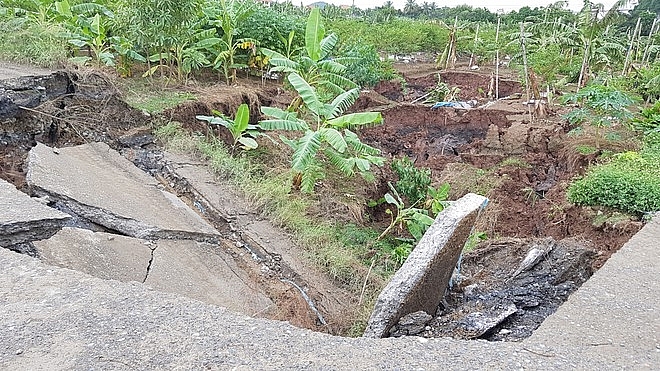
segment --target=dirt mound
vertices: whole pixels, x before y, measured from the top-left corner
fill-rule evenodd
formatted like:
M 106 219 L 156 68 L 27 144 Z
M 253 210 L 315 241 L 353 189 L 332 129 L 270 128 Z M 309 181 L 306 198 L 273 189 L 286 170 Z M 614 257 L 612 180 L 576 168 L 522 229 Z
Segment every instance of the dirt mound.
M 380 82 L 374 89 L 379 94 L 391 100 L 399 102 L 410 102 L 421 97 L 433 88 L 440 82 L 446 83 L 451 88 L 456 87 L 460 89 L 457 100 L 467 101 L 472 100 L 483 101 L 489 97 L 494 95 L 495 83 L 495 78 L 493 74 L 489 75 L 487 74 L 456 70 L 449 71 L 445 70 L 414 77 L 405 77 L 405 85 L 397 80 Z M 522 92 L 521 84 L 517 80 L 504 79 L 500 78 L 498 83 L 499 89 L 499 96 L 503 97 Z
M 381 149 L 385 154 L 395 157 L 400 157 L 405 155 L 414 159 L 416 165 L 441 171 L 448 162 L 460 161 L 460 154 L 468 151 L 472 142 L 485 138 L 491 126 L 506 128 L 510 124 L 507 118 L 508 111 L 474 109 L 470 110 L 447 108 L 432 110 L 428 107 L 420 105 L 401 104 L 397 106 L 387 108 L 382 111 L 385 121 L 384 125 L 362 130 L 361 134 L 365 140 Z

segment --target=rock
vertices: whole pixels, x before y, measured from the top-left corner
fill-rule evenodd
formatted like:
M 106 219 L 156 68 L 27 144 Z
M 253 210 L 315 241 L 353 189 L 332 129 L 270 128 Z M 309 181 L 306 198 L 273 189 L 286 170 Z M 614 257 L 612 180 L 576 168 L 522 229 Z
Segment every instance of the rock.
M 486 206 L 488 198 L 474 194 L 468 194 L 453 203 L 439 214 L 434 222 L 424 235 L 401 268 L 397 272 L 379 296 L 364 334 L 365 337 L 386 337 L 391 327 L 403 317 L 411 313 L 422 311 L 429 313 L 435 313 L 438 306 L 442 300 L 450 279 L 469 234 L 480 210 Z
M 12 184 L 0 179 L 0 246 L 3 247 L 26 244 L 32 241 L 45 239 L 50 237 L 58 231 L 66 222 L 70 216 L 40 203 L 31 198 L 24 193 L 17 190 Z
M 496 306 L 485 311 L 481 312 L 473 312 L 464 317 L 459 323 L 463 337 L 467 339 L 473 339 L 478 338 L 488 332 L 517 311 L 515 304 L 507 304 L 509 305 Z
M 390 329 L 389 334 L 392 337 L 409 336 L 416 335 L 424 331 L 427 324 L 431 321 L 433 317 L 427 313 L 423 311 L 419 311 L 417 312 L 411 313 L 402 317 L 395 326 Z
M 52 149 L 42 144 L 35 146 L 29 154 L 26 180 L 33 194 L 40 196 L 47 195 L 58 204 L 81 217 L 104 227 L 132 237 L 151 239 L 163 238 L 204 240 L 216 240 L 219 233 L 175 195 L 159 188 L 159 184 L 154 178 L 150 177 L 104 143 L 92 143 L 74 147 L 61 148 L 59 154 L 54 154 Z
M 510 279 L 512 279 L 519 275 L 519 274 L 532 268 L 537 264 L 554 248 L 555 244 L 554 239 L 547 239 L 542 241 L 543 243 L 533 245 Z
M 155 139 L 151 133 L 151 129 L 147 127 L 139 127 L 131 130 L 117 139 L 118 143 L 123 147 L 130 148 L 140 148 L 147 145 L 154 143 Z

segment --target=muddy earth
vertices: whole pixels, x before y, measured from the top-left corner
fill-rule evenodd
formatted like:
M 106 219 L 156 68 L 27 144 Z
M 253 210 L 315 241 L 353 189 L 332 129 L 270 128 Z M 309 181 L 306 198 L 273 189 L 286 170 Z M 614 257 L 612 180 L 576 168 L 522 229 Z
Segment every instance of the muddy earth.
M 523 89 L 510 73 L 499 82 L 501 100 L 493 101 L 489 96 L 494 82 L 490 71 L 452 70 L 438 73 L 430 63 L 399 65 L 406 81 L 382 82 L 372 90 L 364 92 L 351 111 L 373 110 L 382 112 L 386 123 L 360 132 L 364 141 L 379 148 L 389 158 L 409 156 L 416 165 L 431 169 L 435 186 L 448 181 L 452 186 L 450 198 L 455 199 L 469 192 L 484 194 L 490 199 L 489 207 L 481 214 L 473 231 L 489 238 L 464 255 L 444 302 L 433 315 L 399 327 L 391 335 L 448 336 L 467 339 L 518 340 L 526 337 L 642 226 L 641 222 L 602 211 L 576 207 L 567 203 L 565 195 L 568 182 L 585 170 L 593 158 L 577 154 L 572 148 L 566 124 L 557 114 L 542 118 L 531 116 L 523 102 Z M 110 80 L 101 73 L 59 72 L 50 79 L 45 94 L 40 87 L 45 83 L 37 78 L 0 80 L 0 177 L 25 190 L 25 163 L 28 151 L 39 142 L 52 146 L 62 147 L 98 141 L 105 142 L 192 204 L 197 200 L 188 183 L 171 172 L 150 132 L 151 117 L 128 106 Z M 195 116 L 217 110 L 229 113 L 242 103 L 249 104 L 253 120 L 257 119 L 260 105 L 283 105 L 290 99 L 276 83 L 262 84 L 256 81 L 225 90 L 199 89 L 197 101 L 187 102 L 165 112 L 164 118 L 181 122 L 190 130 L 206 131 Z M 282 277 L 295 277 L 295 269 L 280 266 L 280 258 L 260 249 L 249 250 L 254 241 L 234 241 L 234 257 L 257 256 L 257 270 L 264 263 L 280 275 L 269 277 L 280 283 L 270 290 L 284 309 L 271 317 L 316 330 L 341 333 L 343 325 L 324 326 L 295 289 L 282 289 Z M 429 104 L 413 103 L 435 86 L 438 80 L 459 88 L 461 100 L 476 100 L 477 109 L 440 108 L 432 110 Z M 391 170 L 383 169 L 376 189 L 365 190 L 366 198 L 377 199 L 385 193 L 387 181 L 394 181 Z M 224 215 L 204 215 L 217 229 L 230 236 L 234 231 Z M 320 308 L 329 318 L 338 317 L 355 303 L 347 302 Z M 381 210 L 365 208 L 363 213 L 376 223 L 388 223 L 387 216 Z M 317 291 L 310 294 L 312 302 L 320 302 L 324 293 Z M 263 283 L 265 277 L 257 272 L 251 278 Z

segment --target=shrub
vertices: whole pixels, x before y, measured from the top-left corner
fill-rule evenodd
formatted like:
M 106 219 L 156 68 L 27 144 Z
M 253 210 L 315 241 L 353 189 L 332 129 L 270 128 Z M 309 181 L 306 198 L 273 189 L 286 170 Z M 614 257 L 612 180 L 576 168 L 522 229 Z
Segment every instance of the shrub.
M 594 167 L 582 178 L 575 181 L 570 185 L 567 195 L 569 201 L 577 205 L 604 206 L 613 208 L 632 213 L 642 213 L 660 210 L 660 148 L 647 148 L 640 152 L 627 152 L 615 155 L 611 162 Z
M 654 133 L 660 133 L 660 100 L 652 106 L 648 108 L 643 109 L 639 114 L 633 121 L 632 125 L 634 129 L 641 131 L 648 135 Z
M 414 205 L 422 203 L 426 200 L 428 189 L 431 183 L 431 173 L 429 169 L 417 169 L 407 156 L 400 159 L 395 159 L 392 163 L 392 168 L 397 175 L 399 180 L 394 183 L 394 187 L 398 193 L 399 193 L 408 199 L 409 204 Z
M 370 44 L 360 43 L 354 42 L 343 47 L 340 51 L 340 57 L 345 57 L 350 58 L 343 64 L 347 67 L 344 76 L 362 87 L 370 87 L 374 86 L 379 82 L 385 80 L 389 81 L 397 77 L 396 71 L 392 68 L 391 63 L 385 62 L 381 62 L 378 54 L 374 46 Z

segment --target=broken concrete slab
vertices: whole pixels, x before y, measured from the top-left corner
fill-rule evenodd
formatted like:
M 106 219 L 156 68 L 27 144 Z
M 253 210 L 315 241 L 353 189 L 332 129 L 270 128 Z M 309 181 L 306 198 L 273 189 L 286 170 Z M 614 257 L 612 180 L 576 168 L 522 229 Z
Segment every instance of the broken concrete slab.
M 162 189 L 156 180 L 146 174 L 104 143 L 92 143 L 79 146 L 57 149 L 40 144 L 34 147 L 29 154 L 26 180 L 33 194 L 46 195 L 81 217 L 112 230 L 137 238 L 156 239 L 163 238 L 205 240 L 215 239 L 219 234 L 215 229 L 176 196 Z
M 405 315 L 419 311 L 434 314 L 442 299 L 460 255 L 480 210 L 487 205 L 488 198 L 474 194 L 468 194 L 454 202 L 437 216 L 435 221 L 424 235 L 401 268 L 397 272 L 379 296 L 363 336 L 380 338 L 386 336 L 391 328 Z
M 232 310 L 251 315 L 265 315 L 270 310 L 276 309 L 274 303 L 258 288 L 253 286 L 253 282 L 243 270 L 239 268 L 233 258 L 219 247 L 210 244 L 190 241 L 160 240 L 154 250 L 154 255 L 145 284 L 158 290 L 176 293 L 208 303 L 226 307 Z
M 104 279 L 113 279 L 126 282 L 131 281 L 144 282 L 147 275 L 147 268 L 152 258 L 152 250 L 155 246 L 149 241 L 114 234 L 95 232 L 83 229 L 66 227 L 49 239 L 33 243 L 39 258 L 46 263 L 83 272 Z
M 126 282 L 133 281 L 143 283 L 159 291 L 175 293 L 250 315 L 258 314 L 263 315 L 268 314 L 268 309 L 275 309 L 273 302 L 257 288 L 250 286 L 251 281 L 247 274 L 237 266 L 232 257 L 217 246 L 188 240 L 167 240 L 151 241 L 107 233 L 97 232 L 76 228 L 65 227 L 50 239 L 34 243 L 40 259 L 48 264 L 80 271 L 96 277 Z
M 234 186 L 223 183 L 222 179 L 217 179 L 206 165 L 187 156 L 164 151 L 162 162 L 149 164 L 149 168 L 159 169 L 169 181 L 182 187 L 182 192 L 193 198 L 193 202 L 201 211 L 215 220 L 223 220 L 227 223 L 226 228 L 231 231 L 232 238 L 242 251 L 247 253 L 244 258 L 260 262 L 257 273 L 262 274 L 266 265 L 270 273 L 275 272 L 303 287 L 314 301 L 317 308 L 330 323 L 334 321 L 339 322 L 343 319 L 333 318 L 332 314 L 341 314 L 341 318 L 352 309 L 350 302 L 352 296 L 344 289 L 339 287 L 326 275 L 310 264 L 301 256 L 299 248 L 287 233 L 261 217 L 252 210 Z
M 27 243 L 33 241 L 49 238 L 62 228 L 70 216 L 57 210 L 53 209 L 34 200 L 24 193 L 16 189 L 12 184 L 0 179 L 0 247 L 7 247 Z
M 461 330 L 461 338 L 468 339 L 475 339 L 480 337 L 492 330 L 506 319 L 517 312 L 517 308 L 516 305 L 510 303 L 495 306 L 480 312 L 472 312 L 465 316 L 459 323 Z

